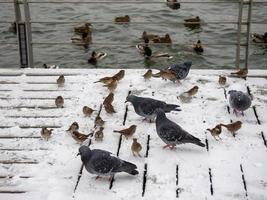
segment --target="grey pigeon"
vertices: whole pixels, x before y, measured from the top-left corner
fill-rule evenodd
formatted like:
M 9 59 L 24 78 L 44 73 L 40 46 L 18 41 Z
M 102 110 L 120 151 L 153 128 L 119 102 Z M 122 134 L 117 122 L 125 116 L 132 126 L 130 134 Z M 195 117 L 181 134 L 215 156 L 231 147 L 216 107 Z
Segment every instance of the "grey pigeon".
M 243 111 L 244 111 L 250 107 L 251 105 L 251 97 L 247 94 L 242 92 L 242 91 L 231 90 L 227 93 L 230 94 L 229 101 L 230 105 L 233 109 L 233 112 L 237 115 L 238 111 L 239 112 L 243 115 L 244 115 Z
M 161 108 L 162 109 L 167 113 L 173 111 L 180 111 L 180 109 L 178 109 L 179 105 L 172 104 L 168 104 L 163 101 L 158 100 L 150 98 L 139 97 L 134 95 L 130 95 L 126 97 L 126 102 L 131 102 L 133 106 L 135 111 L 137 114 L 150 120 L 150 121 L 155 119 L 156 115 L 155 111 L 157 108 Z
M 190 143 L 195 144 L 202 147 L 205 147 L 205 144 L 202 143 L 201 140 L 188 133 L 188 132 L 184 130 L 177 124 L 167 118 L 166 117 L 165 112 L 161 109 L 157 109 L 156 112 L 157 116 L 156 121 L 156 130 L 159 137 L 167 144 L 163 148 L 169 147 L 169 148 L 173 149 L 176 145 L 184 143 Z
M 177 80 L 178 81 L 186 78 L 192 65 L 192 62 L 190 61 L 186 62 L 185 62 L 181 64 L 176 64 L 168 68 L 168 70 L 175 72 Z
M 108 176 L 112 177 L 115 173 L 121 172 L 125 172 L 132 175 L 135 175 L 139 173 L 136 169 L 138 169 L 136 165 L 126 161 L 122 160 L 114 155 L 110 152 L 104 150 L 98 149 L 91 150 L 89 147 L 82 145 L 79 149 L 79 155 L 81 155 L 81 159 L 86 169 L 89 173 L 96 174 L 98 179 L 101 176 Z

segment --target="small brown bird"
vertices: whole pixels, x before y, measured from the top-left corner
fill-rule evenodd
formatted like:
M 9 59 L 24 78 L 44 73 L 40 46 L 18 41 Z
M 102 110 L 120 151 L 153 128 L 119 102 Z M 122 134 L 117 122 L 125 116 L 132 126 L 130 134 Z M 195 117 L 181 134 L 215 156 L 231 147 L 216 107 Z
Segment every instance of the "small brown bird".
M 176 79 L 176 75 L 175 72 L 168 70 L 159 70 L 161 71 L 155 74 L 152 74 L 153 77 L 160 77 L 164 80 L 169 80 L 174 82 L 178 79 Z
M 138 143 L 136 138 L 133 138 L 133 142 L 131 148 L 131 149 L 133 156 L 136 156 L 135 153 L 140 157 L 141 157 L 140 152 L 142 149 L 142 147 L 140 143 Z
M 224 86 L 226 83 L 226 77 L 225 76 L 221 76 L 220 74 L 219 79 L 219 81 L 218 81 L 221 86 Z
M 150 69 L 148 70 L 147 71 L 143 76 L 145 80 L 149 80 L 152 76 L 152 70 Z
M 105 121 L 103 121 L 103 119 L 99 116 L 98 115 L 95 119 L 95 123 L 94 127 L 102 127 L 104 125 Z
M 58 108 L 63 108 L 64 102 L 64 98 L 62 96 L 58 96 L 55 100 L 55 103 Z
M 94 82 L 95 83 L 101 82 L 101 83 L 105 84 L 109 84 L 114 80 L 113 77 L 104 77 L 100 79 L 99 80 Z
M 169 34 L 164 35 L 166 36 L 160 37 L 156 37 L 151 40 L 155 43 L 172 43 L 172 41 Z
M 233 72 L 230 74 L 235 75 L 240 78 L 246 78 L 246 77 L 248 73 L 248 69 L 240 69 L 240 70 L 236 72 Z
M 207 129 L 215 139 L 216 140 L 217 140 L 221 139 L 219 135 L 221 134 L 222 128 L 221 130 L 221 125 L 219 124 L 220 125 L 216 125 L 214 128 L 210 129 L 209 128 Z M 217 137 L 220 139 L 215 138 Z
M 108 104 L 112 104 L 112 103 L 114 99 L 114 93 L 110 92 L 112 93 L 108 93 L 110 94 L 104 99 L 103 104 L 103 105 Z
M 126 16 L 120 16 L 115 18 L 114 21 L 117 23 L 129 23 L 130 22 L 130 18 L 129 15 L 124 15 Z
M 160 36 L 153 34 L 148 34 L 145 30 L 142 35 L 142 38 L 145 42 L 146 39 L 151 40 L 155 38 L 158 38 Z
M 110 92 L 114 92 L 117 87 L 118 83 L 117 80 L 113 80 L 112 82 L 103 86 L 103 87 L 107 87 L 108 88 Z
M 195 86 L 186 92 L 184 93 L 188 94 L 189 97 L 191 97 L 195 95 L 198 91 L 199 87 L 197 86 Z
M 48 141 L 48 140 L 51 136 L 53 129 L 50 129 L 50 130 L 45 127 L 42 127 L 41 132 L 41 136 L 42 136 L 44 140 Z
M 125 70 L 121 70 L 111 78 L 113 78 L 113 80 L 115 80 L 119 81 L 123 79 L 125 75 Z
M 104 107 L 107 113 L 112 114 L 112 113 L 116 113 L 116 111 L 115 111 L 113 106 L 111 105 L 113 104 L 104 104 Z
M 82 26 L 78 27 L 74 27 L 74 32 L 79 34 L 88 33 L 92 32 L 92 27 L 91 23 L 86 23 Z
M 124 129 L 117 131 L 119 130 L 115 130 L 112 132 L 115 132 L 120 133 L 120 134 L 125 136 L 126 138 L 127 139 L 135 133 L 137 125 L 136 127 L 136 125 L 132 125 L 128 128 Z
M 83 114 L 88 117 L 90 117 L 93 111 L 95 111 L 95 110 L 87 106 L 84 106 L 83 109 Z
M 93 136 L 95 136 L 95 140 L 98 141 L 102 141 L 104 136 L 103 129 L 104 131 L 104 127 L 100 127 L 98 131 L 94 133 L 96 134 Z
M 228 131 L 234 136 L 237 130 L 238 131 L 242 126 L 242 122 L 240 121 L 236 121 L 236 122 L 228 124 L 224 125 L 226 124 L 219 124 L 222 126 L 226 128 L 227 128 Z
M 79 127 L 78 123 L 77 122 L 73 122 L 70 126 L 69 129 L 65 130 L 67 131 L 71 131 L 70 132 L 74 131 L 78 131 Z
M 64 75 L 60 75 L 58 79 L 57 80 L 58 87 L 63 87 L 65 82 L 65 80 Z
M 81 144 L 88 138 L 90 134 L 88 134 L 86 135 L 81 133 L 77 131 L 72 131 L 71 134 L 72 138 L 79 143 L 81 143 Z

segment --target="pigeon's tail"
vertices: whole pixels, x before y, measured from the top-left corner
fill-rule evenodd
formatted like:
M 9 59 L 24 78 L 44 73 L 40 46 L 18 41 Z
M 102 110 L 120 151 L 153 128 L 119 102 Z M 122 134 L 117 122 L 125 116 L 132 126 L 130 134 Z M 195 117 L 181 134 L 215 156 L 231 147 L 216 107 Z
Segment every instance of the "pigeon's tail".
M 182 110 L 178 108 L 181 106 L 173 104 L 168 104 L 164 107 L 164 111 L 168 113 L 168 112 L 175 111 L 180 111 Z
M 205 147 L 205 144 L 202 143 L 201 140 L 191 135 L 188 135 L 187 138 L 184 139 L 183 142 L 188 143 L 196 144 L 197 145 L 203 147 Z
M 120 170 L 132 175 L 136 175 L 140 173 L 136 170 L 137 168 L 138 167 L 134 164 L 126 161 L 124 161 L 120 169 Z

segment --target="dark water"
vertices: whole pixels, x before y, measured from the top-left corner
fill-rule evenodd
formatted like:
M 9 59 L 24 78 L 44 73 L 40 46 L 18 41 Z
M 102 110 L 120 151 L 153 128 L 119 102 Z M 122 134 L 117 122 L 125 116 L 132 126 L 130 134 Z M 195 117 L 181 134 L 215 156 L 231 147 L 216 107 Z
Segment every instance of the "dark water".
M 67 3 L 60 4 L 50 3 L 30 3 L 31 17 L 33 22 L 55 21 L 68 22 L 68 23 L 32 23 L 34 60 L 36 67 L 41 67 L 43 63 L 56 64 L 66 68 L 91 68 L 95 66 L 87 64 L 87 60 L 92 50 L 105 52 L 109 55 L 97 65 L 100 68 L 128 68 L 161 67 L 187 60 L 193 60 L 193 68 L 206 68 L 211 69 L 234 68 L 236 46 L 230 43 L 236 42 L 236 24 L 222 23 L 220 22 L 237 22 L 238 14 L 238 4 L 229 3 L 211 3 L 207 4 L 201 3 L 194 4 L 184 3 L 179 10 L 173 10 L 166 6 L 165 1 L 161 0 L 162 3 L 118 3 L 114 4 L 110 3 L 71 4 Z M 167 52 L 175 57 L 171 60 L 160 60 L 153 62 L 147 62 L 136 50 L 135 45 L 140 42 L 141 33 L 145 31 L 162 35 L 169 33 L 173 41 L 173 45 L 151 45 L 153 52 Z M 8 31 L 10 23 L 0 23 L 0 68 L 19 68 L 19 62 L 18 45 L 6 43 L 16 43 L 16 36 Z M 73 35 L 73 27 L 81 24 L 84 22 L 91 22 L 93 25 L 93 42 L 88 49 L 72 44 L 70 39 Z M 262 4 L 254 3 L 252 13 L 252 21 L 266 23 L 264 24 L 252 24 L 251 32 L 263 33 L 267 31 L 267 3 Z M 252 42 L 250 52 L 250 61 L 249 67 L 256 69 L 267 69 L 267 49 L 263 46 L 257 45 Z M 219 22 L 205 25 L 198 29 L 193 30 L 186 27 L 182 24 L 177 24 L 186 18 L 198 16 L 206 22 Z M 13 4 L 5 4 L 0 4 L 0 11 L 1 21 L 14 21 L 14 16 Z M 119 25 L 113 23 L 114 17 L 126 15 L 127 13 L 131 18 L 131 23 L 127 25 Z M 205 52 L 201 55 L 196 54 L 192 49 L 192 44 L 199 39 L 203 42 Z M 246 26 L 242 26 L 242 41 L 245 42 L 245 38 Z M 244 57 L 245 53 L 244 46 L 240 55 Z M 244 15 L 245 17 L 248 9 L 244 9 Z M 244 62 L 241 60 L 241 68 Z M 51 44 L 43 44 L 47 42 Z

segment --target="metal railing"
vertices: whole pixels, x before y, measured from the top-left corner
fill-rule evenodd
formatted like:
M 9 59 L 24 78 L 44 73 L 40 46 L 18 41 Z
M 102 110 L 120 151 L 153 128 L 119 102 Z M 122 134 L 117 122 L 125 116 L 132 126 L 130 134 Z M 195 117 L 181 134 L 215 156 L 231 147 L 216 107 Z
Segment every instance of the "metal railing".
M 18 31 L 18 24 L 23 23 L 25 24 L 26 31 L 25 33 L 27 45 L 24 53 L 27 53 L 28 67 L 34 67 L 33 63 L 33 45 L 64 45 L 73 44 L 70 42 L 33 42 L 32 37 L 31 24 L 72 24 L 81 23 L 81 21 L 53 21 L 31 20 L 30 13 L 30 4 L 63 4 L 61 3 L 70 4 L 162 4 L 166 2 L 159 1 L 112 1 L 75 1 L 77 2 L 69 1 L 48 1 L 14 0 L 15 21 Z M 252 5 L 254 4 L 261 3 L 259 4 L 267 3 L 267 1 L 239 0 L 235 0 L 229 1 L 220 0 L 222 1 L 179 1 L 179 3 L 188 4 L 220 4 L 225 3 L 238 4 L 239 6 L 238 17 L 238 21 L 211 21 L 201 22 L 200 25 L 219 24 L 230 24 L 237 25 L 237 42 L 219 43 L 205 43 L 206 46 L 220 45 L 222 46 L 229 45 L 236 46 L 235 67 L 239 70 L 240 64 L 240 47 L 244 46 L 246 48 L 245 57 L 245 68 L 248 68 L 249 59 L 250 39 L 250 31 L 251 23 L 256 24 L 262 24 L 265 22 L 257 21 L 251 21 Z M 135 44 L 123 43 L 122 42 L 118 43 L 110 42 L 111 43 L 103 42 L 93 42 L 94 45 L 112 46 L 116 45 L 127 46 L 135 46 Z M 177 26 L 186 24 L 184 22 L 156 22 L 152 24 Z M 246 42 L 241 43 L 241 32 L 242 26 L 246 26 Z M 113 23 L 113 21 L 95 21 L 91 24 L 108 24 Z M 139 24 L 144 25 L 148 22 L 141 21 L 131 21 L 131 24 Z M 247 8 L 247 18 L 245 22 L 243 20 L 243 13 L 245 8 Z M 24 11 L 24 19 L 22 19 L 20 9 L 20 5 L 23 5 Z M 11 21 L 0 21 L 0 23 L 11 23 Z M 11 3 L 4 1 L 0 1 L 0 4 Z M 6 44 L 17 44 L 16 42 L 14 43 L 7 42 Z M 155 45 L 170 45 L 168 44 L 152 44 Z M 20 37 L 18 40 L 19 46 L 21 46 L 20 41 Z M 172 45 L 178 45 L 178 43 L 172 43 Z M 20 55 L 22 54 L 20 51 Z

